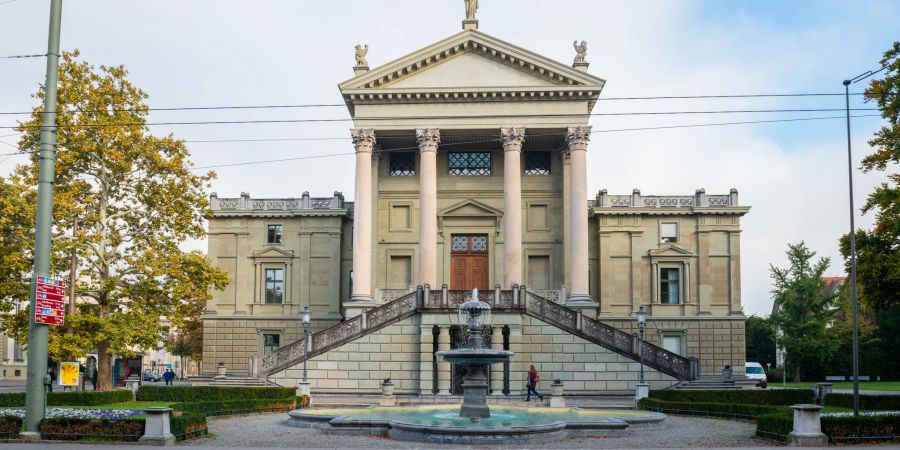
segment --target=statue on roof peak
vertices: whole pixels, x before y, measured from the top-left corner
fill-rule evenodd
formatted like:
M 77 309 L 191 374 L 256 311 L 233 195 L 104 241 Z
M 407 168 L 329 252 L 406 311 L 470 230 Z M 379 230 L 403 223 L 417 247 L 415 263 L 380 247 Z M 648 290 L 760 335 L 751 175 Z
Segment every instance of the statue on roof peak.
M 466 11 L 466 20 L 475 20 L 476 13 L 479 6 L 478 0 L 464 0 Z

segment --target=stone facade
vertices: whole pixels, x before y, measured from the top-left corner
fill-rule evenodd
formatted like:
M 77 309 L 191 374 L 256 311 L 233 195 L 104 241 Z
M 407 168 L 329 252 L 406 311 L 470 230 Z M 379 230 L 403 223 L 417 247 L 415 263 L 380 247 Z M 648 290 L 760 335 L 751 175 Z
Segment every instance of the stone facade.
M 744 320 L 740 297 L 740 217 L 750 209 L 738 204 L 736 189 L 725 195 L 708 195 L 702 190 L 687 196 L 608 195 L 604 190 L 588 202 L 586 152 L 608 150 L 591 148 L 588 118 L 606 81 L 587 73 L 583 54 L 576 68 L 564 65 L 472 29 L 467 30 L 374 69 L 357 64 L 354 77 L 338 85 L 352 115 L 356 181 L 353 205 L 337 193 L 329 198 L 252 199 L 211 197 L 209 257 L 233 277 L 225 292 L 215 292 L 205 315 L 204 372 L 212 372 L 217 362 L 225 362 L 234 374 L 248 371 L 247 359 L 296 340 L 303 334 L 298 315 L 304 305 L 311 305 L 313 332 L 409 293 L 418 285 L 455 290 L 506 289 L 525 284 L 529 291 L 635 334 L 635 314 L 642 305 L 649 314 L 645 339 L 680 355 L 699 357 L 702 374 L 718 374 L 726 364 L 742 374 L 744 358 Z M 399 394 L 446 394 L 453 390 L 454 369 L 434 359 L 434 352 L 452 348 L 453 315 L 425 312 L 310 359 L 309 376 L 314 392 L 377 392 L 383 379 L 391 377 Z M 491 392 L 521 393 L 528 364 L 535 364 L 546 384 L 559 377 L 571 394 L 633 391 L 640 364 L 522 314 L 496 314 L 490 345 L 515 352 L 507 375 L 502 367 L 492 367 Z M 302 376 L 298 366 L 269 377 L 290 387 Z M 648 369 L 647 378 L 656 388 L 672 384 L 675 379 Z

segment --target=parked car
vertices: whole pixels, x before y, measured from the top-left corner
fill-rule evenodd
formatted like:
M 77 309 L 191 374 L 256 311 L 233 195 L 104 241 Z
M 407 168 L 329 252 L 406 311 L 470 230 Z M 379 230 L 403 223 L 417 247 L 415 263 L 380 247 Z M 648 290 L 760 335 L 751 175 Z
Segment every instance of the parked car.
M 158 382 L 162 380 L 161 376 L 152 372 L 148 370 L 143 371 L 142 381 Z
M 765 370 L 761 364 L 756 362 L 745 362 L 745 372 L 747 378 L 753 380 L 757 380 L 757 386 L 763 388 L 767 388 L 767 378 Z

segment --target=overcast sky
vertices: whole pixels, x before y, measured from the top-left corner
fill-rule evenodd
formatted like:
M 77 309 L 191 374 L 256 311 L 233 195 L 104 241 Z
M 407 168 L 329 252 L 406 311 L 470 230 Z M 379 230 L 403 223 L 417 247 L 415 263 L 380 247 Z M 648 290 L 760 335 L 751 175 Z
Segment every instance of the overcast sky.
M 608 80 L 601 98 L 648 96 L 842 92 L 841 80 L 877 67 L 882 53 L 899 37 L 900 1 L 713 1 L 481 0 L 479 30 L 564 63 L 572 63 L 572 40 L 587 40 L 590 72 Z M 81 50 L 83 58 L 95 65 L 126 65 L 132 81 L 148 93 L 152 107 L 284 104 L 342 104 L 336 85 L 352 76 L 353 46 L 368 43 L 368 61 L 373 68 L 459 31 L 464 12 L 463 0 L 183 1 L 64 0 L 61 47 Z M 712 195 L 739 188 L 740 202 L 753 208 L 742 222 L 743 303 L 748 314 L 769 313 L 771 306 L 769 263 L 784 265 L 786 243 L 804 240 L 821 255 L 832 258 L 831 276 L 844 273 L 837 238 L 849 228 L 845 128 L 842 119 L 594 134 L 588 151 L 590 199 L 603 187 L 611 194 L 627 194 L 637 187 L 645 194 L 690 194 L 702 186 Z M 197 166 L 351 152 L 348 122 L 303 124 L 156 126 L 152 131 L 188 140 L 283 138 L 342 138 L 335 140 L 266 142 L 188 143 Z M 352 156 L 336 156 L 309 160 L 220 168 L 212 189 L 226 198 L 247 190 L 253 197 L 291 197 L 309 190 L 313 196 L 330 196 L 336 189 L 353 199 Z M 805 97 L 795 98 L 600 101 L 593 112 L 817 108 L 843 108 L 844 97 Z M 0 56 L 45 53 L 49 0 L 0 0 Z M 837 112 L 663 115 L 659 116 L 594 117 L 594 130 L 843 115 Z M 44 59 L 0 59 L 0 112 L 27 111 L 36 103 L 31 96 L 44 76 Z M 343 106 L 308 109 L 153 112 L 150 121 L 238 120 L 276 118 L 348 118 Z M 866 141 L 882 122 L 877 116 L 853 119 L 856 162 L 869 151 Z M 854 176 L 857 206 L 884 176 L 856 171 Z M 0 156 L 0 174 L 6 173 L 24 158 Z M 0 128 L 0 141 L 14 145 L 17 137 Z M 0 126 L 16 125 L 17 116 L 0 115 Z M 858 218 L 858 226 L 870 227 L 872 216 Z M 855 97 L 852 107 L 872 108 Z

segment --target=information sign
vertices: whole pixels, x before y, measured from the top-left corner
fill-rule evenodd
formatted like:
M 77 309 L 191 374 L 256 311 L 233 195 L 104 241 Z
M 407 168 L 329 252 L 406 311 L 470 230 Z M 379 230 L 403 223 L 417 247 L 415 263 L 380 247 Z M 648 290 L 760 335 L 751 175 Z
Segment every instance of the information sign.
M 66 285 L 65 281 L 48 277 L 37 277 L 34 317 L 35 324 L 60 325 L 64 324 L 65 308 L 65 297 Z
M 79 386 L 79 375 L 80 367 L 78 362 L 60 362 L 59 367 L 58 384 L 62 386 Z

